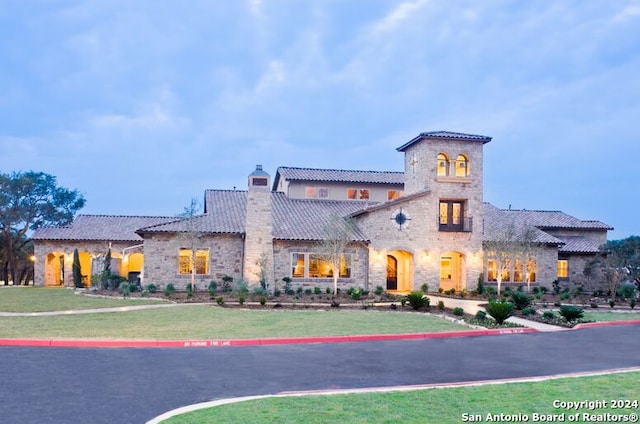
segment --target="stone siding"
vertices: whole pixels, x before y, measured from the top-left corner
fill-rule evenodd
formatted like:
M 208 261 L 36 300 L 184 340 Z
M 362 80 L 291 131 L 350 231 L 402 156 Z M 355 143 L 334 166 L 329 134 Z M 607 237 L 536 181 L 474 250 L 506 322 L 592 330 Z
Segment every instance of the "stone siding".
M 159 287 L 163 287 L 171 283 L 178 289 L 184 289 L 191 281 L 191 274 L 179 274 L 178 267 L 178 254 L 180 248 L 184 248 L 185 239 L 173 234 L 164 234 L 156 233 L 146 235 L 144 244 L 145 264 L 143 285 L 152 283 Z M 196 286 L 204 290 L 213 279 L 219 283 L 225 274 L 239 280 L 242 276 L 243 241 L 241 235 L 208 235 L 199 239 L 197 249 L 209 249 L 209 274 L 196 275 Z

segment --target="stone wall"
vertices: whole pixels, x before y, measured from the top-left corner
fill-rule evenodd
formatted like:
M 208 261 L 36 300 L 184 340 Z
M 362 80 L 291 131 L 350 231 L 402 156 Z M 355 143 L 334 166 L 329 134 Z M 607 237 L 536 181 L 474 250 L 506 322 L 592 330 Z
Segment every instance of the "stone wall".
M 145 264 L 143 285 L 154 283 L 157 287 L 164 287 L 170 282 L 178 289 L 184 289 L 191 281 L 191 274 L 179 274 L 178 267 L 178 257 L 179 249 L 185 247 L 185 239 L 173 234 L 159 234 L 147 234 L 144 243 Z M 243 242 L 241 235 L 208 235 L 199 239 L 197 249 L 209 249 L 209 273 L 204 275 L 196 275 L 196 284 L 198 288 L 205 289 L 212 280 L 219 282 L 225 274 L 239 280 L 242 276 Z
M 270 288 L 277 287 L 281 289 L 284 283 L 282 277 L 292 277 L 292 253 L 313 253 L 318 251 L 316 242 L 294 241 L 274 241 L 274 252 L 275 274 L 274 285 L 270 285 Z M 354 243 L 344 252 L 351 255 L 351 278 L 338 278 L 338 286 L 344 290 L 345 287 L 360 287 L 365 289 L 369 289 L 367 276 L 368 266 L 368 251 L 367 246 L 361 243 Z M 308 288 L 319 286 L 323 291 L 328 287 L 333 287 L 333 278 L 292 278 L 292 286 Z

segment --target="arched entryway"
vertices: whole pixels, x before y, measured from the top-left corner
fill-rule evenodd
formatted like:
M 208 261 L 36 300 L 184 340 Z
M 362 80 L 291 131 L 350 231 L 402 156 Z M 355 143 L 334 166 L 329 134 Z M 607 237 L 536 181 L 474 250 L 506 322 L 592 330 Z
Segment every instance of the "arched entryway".
M 412 254 L 406 251 L 398 250 L 388 252 L 387 259 L 387 283 L 386 287 L 387 291 L 410 291 L 412 287 Z
M 459 252 L 450 251 L 442 254 L 440 260 L 440 288 L 446 291 L 454 288 L 457 292 L 465 287 L 464 275 L 465 277 L 464 255 Z
M 64 281 L 65 254 L 60 252 L 51 252 L 46 255 L 45 265 L 44 286 L 58 286 L 63 285 Z

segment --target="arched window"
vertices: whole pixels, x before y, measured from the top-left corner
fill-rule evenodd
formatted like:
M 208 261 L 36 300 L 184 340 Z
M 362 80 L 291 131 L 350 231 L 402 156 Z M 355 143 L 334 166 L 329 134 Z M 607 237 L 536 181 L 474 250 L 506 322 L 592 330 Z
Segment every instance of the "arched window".
M 469 176 L 469 170 L 470 172 L 468 158 L 464 155 L 460 154 L 462 155 L 458 155 L 455 164 L 455 176 L 458 177 L 465 177 Z
M 448 157 L 444 153 L 440 153 L 437 157 L 437 162 L 436 166 L 437 170 L 437 176 L 447 176 L 449 173 L 449 161 Z

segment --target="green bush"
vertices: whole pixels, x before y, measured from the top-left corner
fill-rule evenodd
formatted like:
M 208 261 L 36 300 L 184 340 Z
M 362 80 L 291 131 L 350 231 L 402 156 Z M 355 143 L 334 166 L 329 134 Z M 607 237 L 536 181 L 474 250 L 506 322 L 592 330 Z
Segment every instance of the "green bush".
M 445 309 L 445 305 L 443 301 L 441 300 L 439 300 L 437 305 L 438 309 L 442 311 L 443 310 Z
M 132 293 L 137 292 L 139 287 L 137 283 L 135 282 L 130 282 L 128 283 L 129 287 L 129 291 Z
M 376 286 L 374 293 L 379 296 L 383 294 L 384 292 L 384 287 L 380 286 Z
M 501 301 L 490 300 L 486 308 L 487 313 L 496 320 L 497 324 L 501 324 L 507 319 L 513 315 L 514 307 L 515 307 L 512 302 L 508 302 L 504 299 L 499 300 Z
M 352 299 L 357 301 L 358 300 L 360 299 L 363 293 L 362 289 L 358 288 L 359 289 L 353 289 L 350 294 Z
M 425 283 L 421 285 L 421 290 L 425 295 L 428 291 L 428 284 Z
M 165 287 L 163 292 L 165 297 L 169 297 L 175 293 L 175 288 L 173 284 L 172 283 L 168 283 Z
M 630 282 L 626 282 L 624 283 L 623 283 L 618 287 L 617 294 L 624 299 L 635 299 L 637 290 L 635 284 Z
M 304 294 L 307 295 L 311 295 L 313 292 L 311 288 L 307 288 L 305 289 L 304 290 Z
M 522 309 L 522 315 L 525 316 L 533 315 L 537 312 L 536 311 L 534 308 L 530 307 L 526 307 Z
M 554 311 L 548 310 L 543 313 L 543 318 L 547 320 L 554 320 L 556 317 L 556 313 L 555 315 Z
M 423 307 L 428 307 L 430 303 L 429 298 L 425 297 L 423 292 L 410 292 L 406 297 L 407 302 L 411 305 L 414 310 L 417 310 Z
M 129 283 L 124 281 L 122 282 L 121 282 L 118 289 L 120 294 L 124 297 L 128 297 L 130 293 L 129 284 Z
M 191 298 L 193 296 L 194 292 L 194 288 L 189 282 L 186 287 L 186 293 L 188 298 Z
M 464 309 L 460 307 L 455 307 L 452 312 L 453 312 L 454 315 L 459 316 L 464 316 Z
M 583 317 L 584 312 L 581 308 L 571 305 L 562 305 L 559 309 L 559 314 L 564 317 L 566 321 L 574 321 L 579 319 Z
M 475 318 L 479 320 L 485 320 L 487 315 L 487 314 L 485 311 L 479 310 L 476 313 Z
M 511 292 L 511 299 L 515 306 L 516 310 L 522 310 L 530 306 L 531 302 L 531 297 L 527 294 L 521 291 Z
M 216 300 L 215 298 L 217 304 L 222 306 L 223 304 L 224 306 L 224 300 L 222 296 L 218 296 L 217 298 L 216 296 Z
M 277 289 L 275 289 L 273 293 L 274 296 L 277 297 L 281 296 L 281 290 Z
M 223 292 L 228 292 L 232 291 L 232 287 L 231 283 L 233 282 L 233 278 L 230 276 L 226 275 L 222 277 L 222 281 L 223 283 L 222 288 Z
M 214 297 L 217 290 L 217 286 L 218 286 L 217 282 L 212 280 L 209 284 L 207 288 L 208 292 L 210 297 Z
M 240 305 L 243 305 L 246 299 L 246 295 L 244 293 L 240 293 L 238 297 L 238 301 Z
M 259 299 L 259 302 L 261 306 L 265 306 L 266 302 L 266 298 L 265 296 L 261 296 Z
M 150 293 L 156 293 L 157 289 L 157 287 L 153 284 L 149 284 L 145 286 L 146 290 Z
M 322 292 L 320 287 L 315 286 L 313 289 L 314 294 L 318 295 Z

